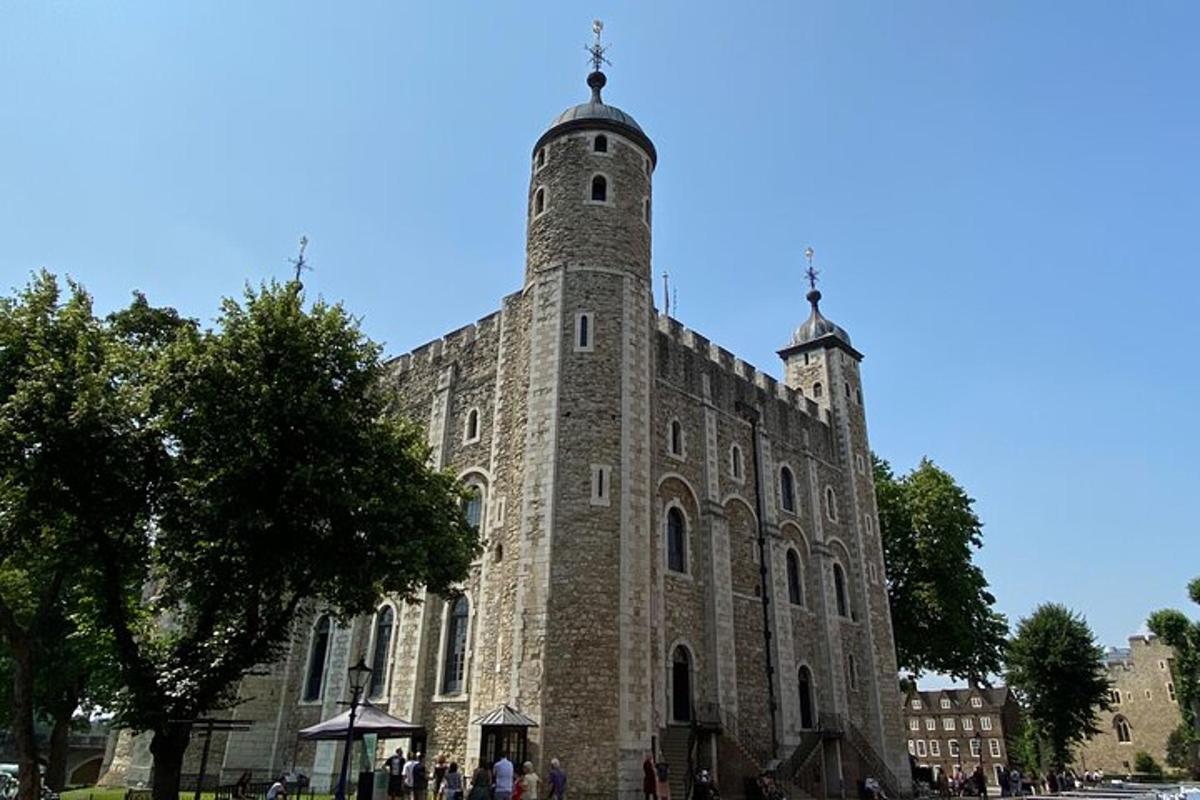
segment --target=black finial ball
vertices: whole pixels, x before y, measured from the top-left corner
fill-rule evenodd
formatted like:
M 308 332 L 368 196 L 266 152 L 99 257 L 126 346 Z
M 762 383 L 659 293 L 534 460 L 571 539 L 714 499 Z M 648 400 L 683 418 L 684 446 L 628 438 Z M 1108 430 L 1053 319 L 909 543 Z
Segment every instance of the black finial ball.
M 597 69 L 587 76 L 587 85 L 592 89 L 597 91 L 603 88 L 606 84 L 607 80 L 605 74 Z

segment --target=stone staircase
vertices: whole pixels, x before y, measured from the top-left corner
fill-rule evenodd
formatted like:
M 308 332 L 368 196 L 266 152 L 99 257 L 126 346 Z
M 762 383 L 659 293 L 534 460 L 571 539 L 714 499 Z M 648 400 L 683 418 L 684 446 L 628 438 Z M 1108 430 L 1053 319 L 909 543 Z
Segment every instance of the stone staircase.
M 669 770 L 669 782 L 673 800 L 685 800 L 690 789 L 693 759 L 692 750 L 693 733 L 689 727 L 671 726 L 661 730 L 659 758 L 667 763 Z

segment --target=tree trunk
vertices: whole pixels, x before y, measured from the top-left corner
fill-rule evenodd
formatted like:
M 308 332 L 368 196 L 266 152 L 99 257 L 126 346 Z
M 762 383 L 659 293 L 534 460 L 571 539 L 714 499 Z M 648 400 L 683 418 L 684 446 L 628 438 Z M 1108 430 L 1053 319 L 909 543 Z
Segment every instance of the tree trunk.
M 163 728 L 155 730 L 150 746 L 152 757 L 152 800 L 179 800 L 180 786 L 183 760 L 190 738 L 190 725 L 180 725 L 168 724 Z
M 32 650 L 27 642 L 10 641 L 14 666 L 14 680 L 12 704 L 12 731 L 16 747 L 19 772 L 19 800 L 38 800 L 40 796 L 40 777 L 34 725 L 34 667 Z
M 65 789 L 67 774 L 67 761 L 71 723 L 74 712 L 56 717 L 51 731 L 45 780 L 48 787 L 59 793 Z

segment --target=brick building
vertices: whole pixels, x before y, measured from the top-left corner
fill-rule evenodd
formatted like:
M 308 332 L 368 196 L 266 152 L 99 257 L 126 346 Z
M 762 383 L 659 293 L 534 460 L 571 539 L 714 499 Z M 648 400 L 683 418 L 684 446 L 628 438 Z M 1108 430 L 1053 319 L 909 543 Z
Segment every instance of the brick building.
M 989 785 L 998 787 L 998 772 L 1008 761 L 1009 739 L 1018 729 L 1021 713 L 1012 693 L 1006 686 L 984 689 L 951 689 L 928 691 L 911 691 L 903 698 L 908 751 L 918 766 L 931 768 L 934 778 L 941 770 L 952 776 L 959 769 L 965 774 L 973 772 L 977 764 L 982 764 Z
M 726 794 L 739 794 L 744 776 L 779 758 L 811 794 L 836 794 L 870 773 L 899 791 L 909 788 L 896 663 L 873 490 L 859 354 L 846 332 L 823 316 L 813 287 L 807 317 L 782 347 L 783 381 L 755 368 L 654 308 L 651 260 L 651 189 L 658 152 L 634 118 L 600 99 L 607 78 L 597 70 L 587 77 L 592 99 L 565 111 L 538 137 L 530 155 L 526 260 L 522 284 L 492 314 L 390 361 L 386 383 L 398 407 L 426 425 L 436 467 L 453 470 L 474 492 L 466 510 L 487 544 L 459 598 L 423 597 L 413 604 L 382 597 L 376 615 L 343 623 L 314 608 L 285 656 L 245 682 L 233 716 L 256 721 L 251 731 L 214 738 L 212 759 L 225 780 L 295 768 L 326 790 L 339 772 L 339 743 L 297 743 L 296 731 L 335 714 L 346 695 L 346 669 L 362 655 L 375 670 L 367 692 L 372 702 L 425 728 L 413 746 L 472 765 L 502 749 L 523 751 L 543 776 L 552 757 L 562 758 L 574 794 L 631 797 L 639 792 L 642 756 L 653 748 L 672 764 L 677 782 L 690 764 L 713 768 Z M 144 743 L 124 737 L 110 770 L 110 782 L 146 780 L 150 766 Z M 489 724 L 510 714 L 537 724 L 517 732 Z
M 1110 710 L 1101 713 L 1098 725 L 1101 730 L 1079 749 L 1076 762 L 1080 769 L 1099 769 L 1111 774 L 1132 772 L 1136 752 L 1148 752 L 1161 766 L 1165 766 L 1166 742 L 1171 732 L 1182 723 L 1172 675 L 1173 650 L 1151 634 L 1131 636 L 1125 648 L 1110 648 L 1106 654 L 1107 676 L 1110 682 Z

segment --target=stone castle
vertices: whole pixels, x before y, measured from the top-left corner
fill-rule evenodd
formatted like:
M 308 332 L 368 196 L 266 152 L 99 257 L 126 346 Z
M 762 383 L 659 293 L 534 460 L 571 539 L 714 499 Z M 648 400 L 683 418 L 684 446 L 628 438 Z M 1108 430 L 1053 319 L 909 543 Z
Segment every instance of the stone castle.
M 1168 737 L 1182 722 L 1173 676 L 1174 650 L 1152 634 L 1140 634 L 1128 638 L 1128 647 L 1108 649 L 1105 659 L 1111 709 L 1100 713 L 1097 725 L 1101 730 L 1085 742 L 1078 752 L 1075 763 L 1081 769 L 1101 770 L 1112 775 L 1132 773 L 1137 752 L 1146 752 L 1161 766 L 1166 767 L 1166 746 Z
M 559 114 L 531 148 L 524 283 L 492 314 L 389 362 L 387 380 L 398 407 L 426 425 L 436 467 L 458 473 L 473 493 L 466 510 L 486 545 L 459 597 L 400 603 L 384 597 L 373 617 L 343 623 L 315 610 L 280 661 L 243 681 L 241 705 L 223 715 L 254 721 L 249 731 L 214 735 L 208 769 L 226 783 L 249 769 L 259 778 L 288 769 L 307 774 L 319 792 L 337 782 L 340 744 L 298 742 L 297 730 L 339 713 L 347 696 L 347 668 L 362 656 L 374 669 L 367 691 L 370 702 L 424 728 L 413 742 L 386 742 L 449 756 L 470 767 L 502 750 L 532 762 L 543 777 L 552 757 L 561 758 L 574 794 L 632 797 L 640 790 L 642 759 L 652 750 L 669 763 L 678 792 L 691 769 L 708 766 L 727 795 L 740 795 L 745 777 L 776 763 L 810 796 L 853 794 L 855 781 L 872 774 L 898 793 L 909 788 L 902 709 L 873 486 L 858 352 L 845 331 L 822 315 L 815 286 L 808 294 L 811 312 L 782 348 L 784 381 L 772 378 L 654 308 L 651 264 L 652 184 L 658 153 L 632 116 L 601 100 L 606 80 L 598 65 L 587 79 L 592 98 Z M 122 736 L 110 757 L 109 782 L 148 781 L 147 743 Z

